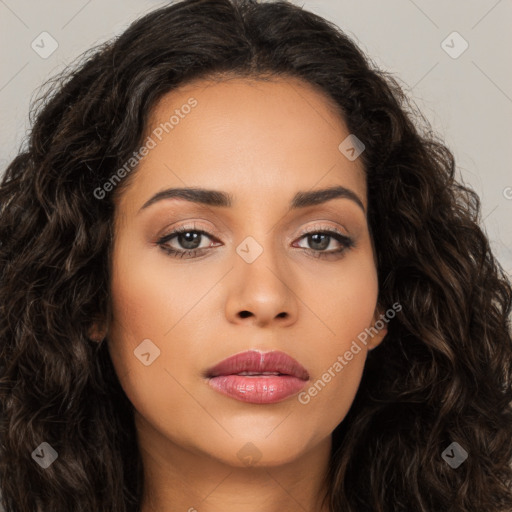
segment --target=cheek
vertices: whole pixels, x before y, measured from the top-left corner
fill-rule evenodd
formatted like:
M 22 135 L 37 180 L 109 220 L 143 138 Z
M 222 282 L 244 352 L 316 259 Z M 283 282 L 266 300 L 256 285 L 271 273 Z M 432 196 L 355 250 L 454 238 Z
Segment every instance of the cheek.
M 298 402 L 303 409 L 303 414 L 315 419 L 319 426 L 317 430 L 326 434 L 330 432 L 343 420 L 351 406 L 359 387 L 365 360 L 365 352 L 362 348 L 359 354 L 352 354 L 352 359 L 348 361 L 340 354 L 341 359 L 334 358 L 321 372 L 312 376 L 310 384 L 297 397 Z
M 161 410 L 168 406 L 171 396 L 173 402 L 187 401 L 187 395 L 173 376 L 180 382 L 191 377 L 191 363 L 197 356 L 198 348 L 189 342 L 190 334 L 197 331 L 197 312 L 202 304 L 196 305 L 208 284 L 199 279 L 195 285 L 185 272 L 171 272 L 164 255 L 155 256 L 155 251 L 149 251 L 127 238 L 120 239 L 114 251 L 111 284 L 112 322 L 109 330 L 108 341 L 109 352 L 117 375 L 126 394 L 139 412 L 148 409 L 145 414 L 150 414 L 152 410 Z
M 315 345 L 308 350 L 312 371 L 310 385 L 297 397 L 305 414 L 319 422 L 318 428 L 326 433 L 331 431 L 340 423 L 347 413 L 357 392 L 366 360 L 367 350 L 365 342 L 365 329 L 371 326 L 378 296 L 378 286 L 377 271 L 370 252 L 366 251 L 340 265 L 341 270 L 328 278 L 318 275 L 316 293 L 308 295 L 312 304 L 316 304 L 318 331 L 326 334 L 322 336 L 315 336 Z
M 197 294 L 185 272 L 171 272 L 164 255 L 158 253 L 159 248 L 146 248 L 129 240 L 122 240 L 114 254 L 111 285 L 113 322 L 112 331 L 124 335 L 116 337 L 132 338 L 139 343 L 144 339 L 163 340 L 171 329 L 191 308 L 197 300 Z
M 331 356 L 341 350 L 346 350 L 346 346 L 366 328 L 371 325 L 378 298 L 378 283 L 377 270 L 368 243 L 365 243 L 358 251 L 348 255 L 338 266 L 328 266 L 318 267 L 313 274 L 301 279 L 301 285 L 298 294 L 308 306 L 316 318 L 312 319 L 318 326 L 318 332 L 323 334 L 318 338 L 323 341 L 322 352 L 326 355 Z
M 178 360 L 183 367 L 189 368 L 185 345 L 173 347 L 171 335 L 164 334 L 183 316 L 175 311 L 183 305 L 169 303 L 169 297 L 162 295 L 160 280 L 154 278 L 151 271 L 141 265 L 140 272 L 120 274 L 112 279 L 112 306 L 113 320 L 108 338 L 109 352 L 121 386 L 136 411 L 144 418 L 152 418 L 156 421 L 160 420 L 176 429 L 180 428 L 180 416 L 171 418 L 168 414 L 170 403 L 179 410 L 184 410 L 190 407 L 190 398 L 174 377 L 175 372 L 172 362 Z M 183 380 L 178 376 L 179 382 Z
M 164 313 L 165 305 L 159 295 L 158 280 L 153 276 L 154 268 L 147 264 L 130 243 L 130 240 L 120 239 L 115 247 L 112 260 L 111 287 L 112 320 L 108 336 L 109 352 L 120 381 L 131 401 L 137 403 L 137 395 L 144 395 L 148 373 L 154 379 L 160 372 L 154 372 L 159 365 L 162 347 L 161 336 L 164 329 L 163 320 L 172 321 Z M 149 357 L 144 353 L 150 353 L 151 365 L 146 366 L 143 361 Z M 139 347 L 145 347 L 144 351 L 139 350 Z

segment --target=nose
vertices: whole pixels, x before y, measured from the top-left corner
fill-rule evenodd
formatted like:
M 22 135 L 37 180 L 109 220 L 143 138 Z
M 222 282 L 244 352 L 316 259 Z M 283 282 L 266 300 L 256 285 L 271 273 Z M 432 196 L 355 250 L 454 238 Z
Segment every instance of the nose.
M 270 248 L 266 248 L 260 256 L 253 263 L 248 263 L 236 255 L 235 266 L 232 272 L 230 272 L 229 293 L 226 303 L 226 316 L 231 323 L 245 324 L 250 323 L 260 327 L 264 327 L 274 324 L 283 327 L 291 325 L 297 320 L 298 304 L 298 298 L 293 289 L 293 281 L 297 282 L 290 269 L 282 259 L 278 261 L 278 257 Z

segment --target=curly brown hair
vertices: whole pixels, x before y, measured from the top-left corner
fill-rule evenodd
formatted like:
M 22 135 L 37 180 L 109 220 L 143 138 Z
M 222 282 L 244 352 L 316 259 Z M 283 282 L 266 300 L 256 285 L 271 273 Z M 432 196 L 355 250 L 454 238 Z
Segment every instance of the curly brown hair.
M 510 512 L 512 508 L 512 339 L 510 325 L 512 290 L 509 278 L 495 259 L 480 224 L 480 202 L 476 193 L 456 179 L 454 157 L 411 103 L 394 77 L 376 67 L 338 27 L 318 16 L 284 1 L 259 3 L 255 0 L 184 0 L 152 12 L 137 20 L 120 36 L 85 53 L 81 61 L 49 83 L 48 93 L 42 93 L 28 143 L 8 166 L 0 184 L 0 486 L 6 512 L 139 512 L 144 479 L 131 406 L 119 383 L 105 344 L 89 339 L 90 322 L 110 314 L 110 272 L 114 194 L 120 194 L 137 169 L 102 200 L 94 193 L 140 146 L 151 110 L 162 96 L 194 79 L 225 74 L 246 78 L 267 75 L 297 77 L 322 89 L 343 114 L 347 128 L 366 144 L 361 156 L 368 182 L 368 219 L 377 255 L 380 306 L 384 309 L 397 302 L 403 307 L 389 323 L 385 342 L 369 353 L 360 387 L 348 415 L 334 431 L 327 499 L 331 510 L 349 512 Z M 30 455 L 44 441 L 58 451 L 58 462 L 42 471 Z M 470 454 L 456 470 L 443 460 L 442 452 L 455 441 Z

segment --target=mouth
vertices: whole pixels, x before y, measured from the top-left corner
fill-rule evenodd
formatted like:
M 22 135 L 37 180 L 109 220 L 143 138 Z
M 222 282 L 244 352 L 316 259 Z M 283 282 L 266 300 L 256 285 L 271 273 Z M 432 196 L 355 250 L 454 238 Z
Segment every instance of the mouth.
M 227 358 L 208 370 L 205 375 L 208 383 L 211 387 L 220 393 L 244 402 L 263 404 L 279 402 L 299 392 L 305 385 L 309 379 L 309 375 L 306 369 L 294 359 L 283 352 L 273 351 L 264 353 L 254 350 L 250 350 Z
M 306 369 L 297 361 L 283 352 L 279 351 L 273 351 L 264 353 L 254 350 L 249 350 L 227 358 L 208 370 L 206 376 L 210 378 L 225 375 L 236 375 L 251 376 L 274 375 L 274 376 L 285 375 L 295 377 L 299 379 L 305 380 L 309 379 L 309 375 Z

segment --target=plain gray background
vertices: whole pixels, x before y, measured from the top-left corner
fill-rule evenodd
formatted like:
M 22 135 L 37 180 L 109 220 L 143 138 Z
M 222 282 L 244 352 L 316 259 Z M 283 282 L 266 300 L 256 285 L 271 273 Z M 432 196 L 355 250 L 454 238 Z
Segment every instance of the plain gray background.
M 356 41 L 378 66 L 393 74 L 455 155 L 461 178 L 476 190 L 482 201 L 482 220 L 495 254 L 505 270 L 512 274 L 512 124 L 512 77 L 510 53 L 512 46 L 512 0 L 459 0 L 448 2 L 441 0 L 367 0 L 357 1 L 335 0 L 294 0 L 293 2 L 334 22 Z M 0 173 L 17 153 L 29 126 L 29 104 L 40 85 L 87 49 L 120 33 L 138 16 L 170 2 L 143 0 L 47 0 L 0 0 L 1 77 L 0 82 Z M 47 32 L 59 47 L 45 59 L 31 45 L 39 45 L 41 52 L 51 50 L 51 39 L 42 32 Z

